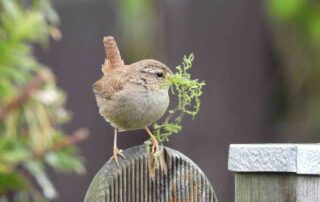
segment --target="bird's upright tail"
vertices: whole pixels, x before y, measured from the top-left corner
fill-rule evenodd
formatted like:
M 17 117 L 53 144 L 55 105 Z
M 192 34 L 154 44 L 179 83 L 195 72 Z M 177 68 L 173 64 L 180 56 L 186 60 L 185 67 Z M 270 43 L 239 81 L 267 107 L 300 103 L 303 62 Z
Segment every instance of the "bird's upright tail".
M 105 52 L 106 52 L 106 57 L 107 55 L 104 65 L 102 66 L 102 70 L 105 75 L 108 71 L 109 71 L 120 66 L 123 66 L 124 64 L 124 63 L 121 57 L 120 52 L 118 48 L 117 44 L 115 40 L 112 36 L 105 36 L 103 40 Z

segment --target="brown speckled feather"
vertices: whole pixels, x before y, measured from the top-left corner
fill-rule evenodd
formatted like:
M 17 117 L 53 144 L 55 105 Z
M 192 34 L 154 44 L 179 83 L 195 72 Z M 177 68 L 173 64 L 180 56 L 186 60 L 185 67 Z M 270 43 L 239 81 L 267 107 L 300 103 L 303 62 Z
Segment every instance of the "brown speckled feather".
M 126 79 L 125 73 L 121 71 L 116 71 L 118 72 L 113 72 L 106 75 L 99 80 L 95 82 L 92 86 L 93 92 L 97 95 L 98 95 L 107 99 L 111 99 L 113 95 L 123 89 L 125 82 L 125 77 Z M 123 74 L 123 76 L 119 76 L 119 74 Z

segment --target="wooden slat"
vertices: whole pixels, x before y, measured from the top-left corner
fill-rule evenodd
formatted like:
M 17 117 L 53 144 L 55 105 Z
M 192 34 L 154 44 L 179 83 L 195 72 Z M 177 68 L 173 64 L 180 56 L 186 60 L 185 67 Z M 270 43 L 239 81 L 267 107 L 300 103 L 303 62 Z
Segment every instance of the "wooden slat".
M 264 202 L 278 201 L 303 202 L 320 202 L 320 177 L 313 175 L 300 175 L 289 173 L 236 173 L 235 183 L 236 191 L 236 202 L 257 202 L 255 201 Z

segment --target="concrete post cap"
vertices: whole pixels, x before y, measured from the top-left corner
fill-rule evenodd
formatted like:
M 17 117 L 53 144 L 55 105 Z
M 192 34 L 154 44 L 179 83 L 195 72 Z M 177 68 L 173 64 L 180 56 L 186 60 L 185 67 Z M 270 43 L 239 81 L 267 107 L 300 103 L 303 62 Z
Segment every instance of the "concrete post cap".
M 320 144 L 231 144 L 229 148 L 228 169 L 235 172 L 287 172 L 299 174 L 314 175 L 320 175 Z

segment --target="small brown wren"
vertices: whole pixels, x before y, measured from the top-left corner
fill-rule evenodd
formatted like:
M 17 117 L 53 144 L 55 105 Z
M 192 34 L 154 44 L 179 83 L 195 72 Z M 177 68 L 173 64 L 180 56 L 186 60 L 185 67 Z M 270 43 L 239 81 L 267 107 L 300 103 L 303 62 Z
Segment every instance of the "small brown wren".
M 103 77 L 94 83 L 92 88 L 96 98 L 100 113 L 104 118 L 108 122 L 114 127 L 114 140 L 113 157 L 118 165 L 118 155 L 123 156 L 122 151 L 117 148 L 117 133 L 120 131 L 128 131 L 132 130 L 145 129 L 152 141 L 152 148 L 151 153 L 156 154 L 159 150 L 159 146 L 156 139 L 148 128 L 149 125 L 155 122 L 163 116 L 167 109 L 169 104 L 168 86 L 163 85 L 168 77 L 172 72 L 167 66 L 160 62 L 152 59 L 142 60 L 129 65 L 125 65 L 122 59 L 116 43 L 113 37 L 107 35 L 103 40 L 105 50 L 107 57 L 102 67 Z

